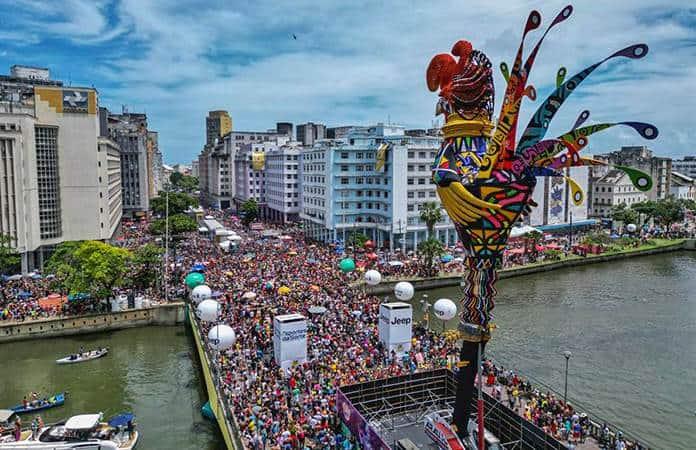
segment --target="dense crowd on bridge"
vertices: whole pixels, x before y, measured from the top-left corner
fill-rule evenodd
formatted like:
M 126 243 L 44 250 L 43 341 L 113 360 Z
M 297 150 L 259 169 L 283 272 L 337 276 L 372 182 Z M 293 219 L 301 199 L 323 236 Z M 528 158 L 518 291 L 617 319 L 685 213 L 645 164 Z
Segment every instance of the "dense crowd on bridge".
M 181 243 L 175 265 L 177 279 L 183 280 L 188 268 L 197 263 L 206 263 L 206 284 L 219 293 L 222 306 L 222 321 L 234 327 L 238 337 L 234 348 L 219 355 L 215 361 L 222 389 L 245 442 L 251 448 L 333 448 L 337 445 L 350 449 L 351 445 L 337 429 L 338 422 L 334 409 L 334 392 L 339 385 L 377 378 L 405 374 L 420 369 L 442 366 L 456 355 L 456 350 L 445 342 L 444 337 L 420 330 L 413 339 L 413 352 L 403 358 L 385 352 L 378 340 L 377 329 L 379 299 L 349 286 L 351 278 L 337 269 L 338 254 L 330 247 L 304 243 L 299 235 L 291 234 L 292 240 L 266 239 L 249 236 L 236 253 L 222 252 L 206 238 L 195 238 Z M 283 372 L 272 359 L 272 319 L 275 314 L 298 312 L 309 318 L 308 361 Z M 311 306 L 323 306 L 327 312 L 318 315 L 308 312 Z M 277 294 L 279 286 L 287 286 L 291 291 L 284 295 Z M 245 296 L 252 291 L 256 297 Z

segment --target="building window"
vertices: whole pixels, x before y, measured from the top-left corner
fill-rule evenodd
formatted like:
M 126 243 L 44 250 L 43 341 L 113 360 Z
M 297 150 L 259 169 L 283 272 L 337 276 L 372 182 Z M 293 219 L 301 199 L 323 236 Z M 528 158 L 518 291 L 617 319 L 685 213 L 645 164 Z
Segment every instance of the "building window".
M 348 159 L 348 154 L 349 156 L 348 152 L 342 152 L 341 155 L 341 159 Z
M 407 183 L 409 185 L 414 185 L 414 179 L 412 178 L 408 178 Z
M 346 185 L 349 184 L 349 179 L 347 177 L 343 177 L 342 179 L 341 177 L 341 183 L 342 185 Z
M 39 213 L 40 235 L 41 239 L 59 238 L 62 234 L 59 173 L 57 139 L 58 129 L 53 127 L 37 127 L 35 129 L 35 140 L 37 160 L 37 177 L 39 204 Z
M 409 151 L 408 154 L 408 158 L 414 158 L 415 155 L 413 151 Z

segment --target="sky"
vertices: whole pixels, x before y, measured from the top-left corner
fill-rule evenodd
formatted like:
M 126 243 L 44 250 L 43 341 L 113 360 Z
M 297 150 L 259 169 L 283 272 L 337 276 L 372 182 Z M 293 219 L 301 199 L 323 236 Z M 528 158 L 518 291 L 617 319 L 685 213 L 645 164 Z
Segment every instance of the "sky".
M 330 1 L 280 0 L 231 1 L 151 0 L 0 0 L 0 74 L 16 63 L 50 68 L 52 77 L 74 86 L 94 86 L 99 90 L 100 104 L 118 113 L 125 104 L 131 112 L 147 112 L 150 128 L 159 132 L 160 147 L 167 163 L 190 162 L 200 151 L 205 139 L 205 116 L 209 110 L 228 109 L 236 130 L 267 130 L 279 121 L 324 123 L 328 126 L 365 125 L 388 121 L 412 128 L 427 128 L 433 125 L 436 94 L 428 91 L 424 74 L 431 57 L 438 53 L 448 53 L 457 40 L 466 39 L 489 56 L 495 67 L 496 111 L 506 86 L 497 65 L 504 60 L 511 67 L 528 13 L 535 8 L 543 15 L 542 27 L 527 38 L 527 53 L 553 18 L 568 2 L 507 0 L 405 1 L 375 0 Z M 645 141 L 632 130 L 617 127 L 591 137 L 587 154 L 616 150 L 621 145 L 648 145 L 657 155 L 677 157 L 696 154 L 692 144 L 696 139 L 696 8 L 689 0 L 613 0 L 609 2 L 578 0 L 571 18 L 549 31 L 528 80 L 538 92 L 537 102 L 525 101 L 519 119 L 524 125 L 540 103 L 554 90 L 557 68 L 566 66 L 569 76 L 630 44 L 647 42 L 651 50 L 643 60 L 614 59 L 593 73 L 563 106 L 549 128 L 549 136 L 569 131 L 581 110 L 591 110 L 590 122 L 639 121 L 654 123 L 661 132 L 655 141 Z

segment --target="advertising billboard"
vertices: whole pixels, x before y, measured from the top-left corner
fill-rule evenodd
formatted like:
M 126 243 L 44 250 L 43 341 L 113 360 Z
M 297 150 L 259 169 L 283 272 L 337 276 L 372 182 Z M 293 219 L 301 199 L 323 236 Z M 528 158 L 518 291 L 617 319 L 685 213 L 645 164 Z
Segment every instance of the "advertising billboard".
M 276 363 L 284 369 L 290 367 L 294 362 L 301 363 L 306 361 L 307 357 L 307 322 L 305 317 L 299 314 L 289 314 L 274 317 L 274 335 L 273 339 L 274 347 L 274 356 Z
M 356 438 L 359 443 L 361 448 L 367 450 L 389 450 L 390 447 L 386 444 L 372 426 L 366 420 L 339 389 L 336 394 L 336 404 L 339 415 L 343 423 Z
M 378 327 L 380 340 L 390 352 L 394 350 L 398 356 L 409 351 L 411 347 L 413 310 L 410 304 L 402 302 L 392 302 L 380 304 L 380 310 L 379 323 Z

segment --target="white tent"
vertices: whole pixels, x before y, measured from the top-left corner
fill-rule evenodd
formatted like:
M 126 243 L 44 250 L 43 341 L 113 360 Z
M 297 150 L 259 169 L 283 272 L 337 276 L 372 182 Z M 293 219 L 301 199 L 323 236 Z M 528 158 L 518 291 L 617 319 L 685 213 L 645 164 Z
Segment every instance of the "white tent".
M 510 236 L 512 238 L 520 237 L 523 236 L 532 232 L 537 232 L 541 233 L 541 231 L 536 228 L 533 227 L 528 225 L 523 225 L 525 226 L 517 227 L 513 227 L 511 231 Z

